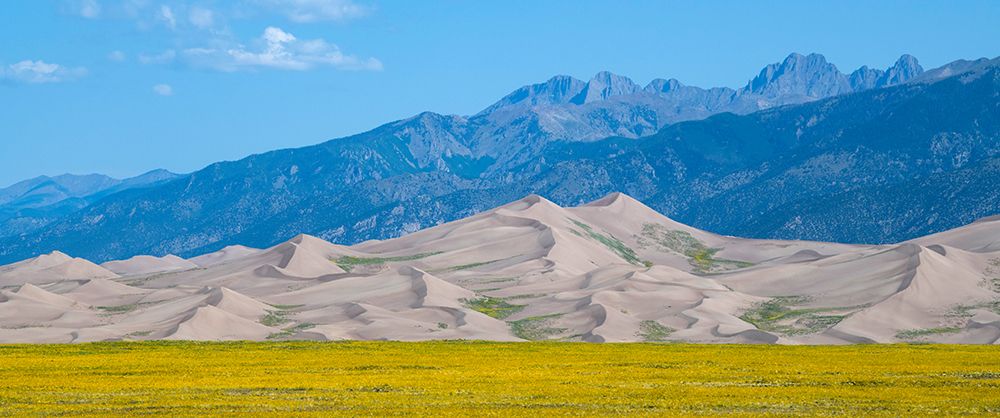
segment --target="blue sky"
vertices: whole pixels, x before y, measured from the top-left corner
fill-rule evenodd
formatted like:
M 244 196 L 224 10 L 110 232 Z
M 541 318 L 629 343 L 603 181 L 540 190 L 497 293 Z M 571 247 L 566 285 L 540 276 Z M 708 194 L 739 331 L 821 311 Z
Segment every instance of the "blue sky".
M 925 2 L 921 1 L 760 2 L 573 1 L 181 0 L 5 0 L 0 15 L 0 187 L 37 175 L 98 172 L 120 177 L 134 175 L 156 168 L 188 173 L 214 161 L 237 159 L 255 152 L 306 145 L 358 132 L 426 110 L 471 115 L 517 87 L 565 73 L 585 80 L 602 69 L 625 75 L 642 84 L 659 76 L 701 86 L 741 86 L 767 63 L 779 61 L 790 52 L 820 52 L 845 72 L 863 65 L 885 68 L 903 53 L 914 54 L 926 69 L 957 59 L 1000 56 L 1000 1 Z

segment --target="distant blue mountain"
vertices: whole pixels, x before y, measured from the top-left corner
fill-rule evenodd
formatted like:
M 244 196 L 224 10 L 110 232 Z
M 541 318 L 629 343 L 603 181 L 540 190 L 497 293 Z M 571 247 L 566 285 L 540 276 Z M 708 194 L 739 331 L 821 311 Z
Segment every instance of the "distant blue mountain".
M 65 174 L 53 177 L 41 176 L 20 182 L 0 190 L 0 235 L 15 235 L 28 233 L 42 227 L 55 220 L 75 212 L 104 197 L 116 192 L 133 188 L 151 186 L 180 176 L 165 170 L 155 170 L 138 176 L 122 180 L 99 174 L 79 175 Z
M 236 243 L 264 247 L 304 232 L 343 244 L 392 237 L 488 209 L 530 193 L 539 193 L 560 204 L 573 205 L 593 200 L 611 191 L 624 191 L 658 210 L 697 227 L 728 234 L 877 243 L 895 241 L 950 228 L 999 211 L 997 186 L 1000 146 L 1000 60 L 959 61 L 925 73 L 912 57 L 904 56 L 886 71 L 863 68 L 845 75 L 817 54 L 795 55 L 767 67 L 741 89 L 689 87 L 674 80 L 656 80 L 641 88 L 626 78 L 603 72 L 587 82 L 562 76 L 517 90 L 481 112 L 469 117 L 425 113 L 357 135 L 302 148 L 276 151 L 211 165 L 192 174 L 149 187 L 117 191 L 36 231 L 0 238 L 0 263 L 56 249 L 99 261 L 141 254 L 198 254 Z

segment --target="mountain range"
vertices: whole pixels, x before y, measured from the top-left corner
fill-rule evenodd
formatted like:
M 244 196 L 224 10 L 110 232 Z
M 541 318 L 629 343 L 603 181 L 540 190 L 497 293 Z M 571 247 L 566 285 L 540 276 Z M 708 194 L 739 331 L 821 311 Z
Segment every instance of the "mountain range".
M 517 90 L 477 114 L 468 117 L 427 112 L 356 135 L 301 148 L 276 151 L 222 163 L 159 184 L 115 192 L 29 232 L 2 230 L 0 261 L 10 262 L 59 249 L 99 262 L 141 254 L 193 256 L 237 243 L 266 248 L 302 231 L 341 244 L 395 237 L 483 211 L 531 193 L 542 193 L 561 205 L 577 205 L 619 189 L 681 222 L 727 235 L 876 244 L 902 241 L 951 228 L 997 213 L 1000 141 L 1000 60 L 957 61 L 926 72 L 907 54 L 886 70 L 861 69 L 845 75 L 818 54 L 794 55 L 767 67 L 740 89 L 690 87 L 673 80 L 655 80 L 642 88 L 627 78 L 604 72 L 586 82 L 563 76 Z
M 97 264 L 58 251 L 0 267 L 0 343 L 67 343 L 128 340 L 408 340 L 466 339 L 507 341 L 544 340 L 603 342 L 659 342 L 821 344 L 919 342 L 997 344 L 1000 340 L 1000 216 L 899 244 L 876 246 L 799 241 L 753 240 L 713 234 L 673 221 L 624 194 L 614 193 L 582 206 L 567 209 L 535 194 L 467 218 L 421 230 L 399 238 L 342 246 L 303 234 L 264 250 L 237 246 L 189 258 L 140 256 Z
M 52 177 L 42 176 L 19 182 L 6 188 L 0 189 L 0 230 L 6 235 L 27 233 L 40 228 L 55 220 L 77 211 L 102 198 L 124 190 L 152 186 L 180 177 L 180 175 L 164 170 L 154 170 L 135 177 L 124 179 L 118 179 L 99 174 L 79 175 L 66 174 Z

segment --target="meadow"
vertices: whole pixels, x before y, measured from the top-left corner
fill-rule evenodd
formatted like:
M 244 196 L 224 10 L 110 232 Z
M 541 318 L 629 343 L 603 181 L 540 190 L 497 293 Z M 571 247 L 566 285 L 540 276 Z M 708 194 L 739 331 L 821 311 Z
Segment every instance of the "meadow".
M 100 415 L 159 414 L 174 416 L 238 413 L 281 416 L 390 415 L 522 416 L 639 414 L 644 415 L 862 415 L 866 416 L 985 415 L 1000 413 L 1000 348 L 988 346 L 897 345 L 823 346 L 752 346 L 730 345 L 440 342 L 413 343 L 389 342 L 273 342 L 255 343 L 131 342 L 69 345 L 0 345 L 0 415 Z

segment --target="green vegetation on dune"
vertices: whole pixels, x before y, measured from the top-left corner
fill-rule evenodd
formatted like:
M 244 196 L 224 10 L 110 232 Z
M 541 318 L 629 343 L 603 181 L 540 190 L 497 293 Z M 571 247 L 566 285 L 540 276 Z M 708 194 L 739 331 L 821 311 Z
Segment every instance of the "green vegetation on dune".
M 553 320 L 564 315 L 560 313 L 546 315 L 534 316 L 515 321 L 508 322 L 514 335 L 520 338 L 531 341 L 543 340 L 555 335 L 565 332 L 568 329 L 564 328 L 551 327 Z
M 803 304 L 809 301 L 809 298 L 801 296 L 787 296 L 785 297 L 776 297 L 766 301 L 755 304 L 743 313 L 740 318 L 761 330 L 786 335 L 801 335 L 821 332 L 835 326 L 850 314 L 832 314 L 832 312 L 839 312 L 855 310 L 860 307 L 805 308 L 793 308 L 793 306 Z
M 547 296 L 547 294 L 542 294 L 535 293 L 531 294 L 527 294 L 515 295 L 507 297 L 506 299 L 511 300 L 526 299 L 530 299 L 539 298 Z
M 404 256 L 384 257 L 364 257 L 344 256 L 331 260 L 346 272 L 351 272 L 356 266 L 375 265 L 383 265 L 390 262 L 412 261 L 440 254 L 443 252 L 439 251 L 437 252 L 430 252 Z
M 92 308 L 102 311 L 102 315 L 106 316 L 130 313 L 142 307 L 147 306 L 155 304 L 151 302 L 141 302 L 135 303 L 122 305 L 110 306 L 96 306 Z
M 260 323 L 266 326 L 272 327 L 276 327 L 282 325 L 291 321 L 288 317 L 288 313 L 284 311 L 280 310 L 270 311 L 260 319 Z
M 515 277 L 498 277 L 494 278 L 488 278 L 476 280 L 467 280 L 464 282 L 471 284 L 490 284 L 512 282 L 518 279 Z
M 957 327 L 937 327 L 933 328 L 918 329 L 902 330 L 896 334 L 896 338 L 904 340 L 912 340 L 924 337 L 936 335 L 956 333 L 961 331 L 961 328 Z
M 466 299 L 461 301 L 469 308 L 497 319 L 504 319 L 524 309 L 525 305 L 517 305 L 508 303 L 505 299 L 501 298 L 485 296 L 481 296 L 474 299 Z
M 293 321 L 289 317 L 295 313 L 289 311 L 306 305 L 293 305 L 271 304 L 277 310 L 268 310 L 264 316 L 260 318 L 259 322 L 266 326 L 277 327 Z M 311 328 L 313 324 L 306 324 Z M 300 324 L 296 326 L 301 326 L 304 324 Z
M 1000 293 L 1000 257 L 990 259 L 984 272 L 985 276 L 983 280 L 987 287 L 996 293 Z
M 673 328 L 665 326 L 654 320 L 645 320 L 640 322 L 639 333 L 637 334 L 647 342 L 663 342 L 667 341 L 667 337 L 675 331 Z
M 992 300 L 979 300 L 953 306 L 945 315 L 951 319 L 942 327 L 930 329 L 939 331 L 944 330 L 948 332 L 952 328 L 964 328 L 975 314 L 975 310 L 986 310 L 1000 315 L 1000 295 L 996 295 Z M 983 276 L 980 286 L 990 290 L 997 294 L 1000 294 L 1000 257 L 989 259 L 983 272 Z M 913 339 L 941 333 L 924 330 L 902 330 L 896 337 L 902 339 Z
M 703 248 L 685 253 L 690 259 L 691 264 L 700 272 L 707 272 L 711 271 L 713 266 L 716 262 L 714 255 L 720 250 L 716 248 Z
M 193 268 L 181 270 L 175 270 L 163 272 L 159 272 L 136 277 L 121 281 L 121 283 L 129 286 L 142 287 L 151 281 L 183 273 L 195 271 L 206 270 L 206 268 L 200 267 L 196 268 Z
M 609 234 L 607 235 L 594 231 L 590 225 L 581 222 L 574 219 L 568 219 L 573 223 L 584 230 L 586 235 L 572 228 L 571 231 L 580 236 L 587 236 L 599 242 L 614 252 L 629 263 L 635 265 L 644 266 L 645 264 L 637 255 L 634 250 L 626 245 L 620 240 Z
M 505 259 L 496 259 L 487 261 L 477 262 L 454 266 L 434 270 L 434 272 L 449 272 L 465 270 L 471 269 L 495 263 Z
M 636 238 L 642 248 L 646 248 L 654 245 L 659 246 L 661 251 L 672 251 L 683 254 L 686 254 L 697 251 L 703 251 L 708 248 L 688 232 L 679 230 L 670 230 L 666 227 L 660 224 L 652 223 L 644 223 L 642 227 L 641 235 Z
M 138 306 L 138 304 L 131 304 L 112 306 L 97 306 L 96 309 L 100 310 L 108 314 L 122 314 L 130 312 L 136 309 Z
M 753 266 L 755 264 L 745 261 L 716 258 L 715 254 L 719 252 L 722 248 L 710 248 L 687 232 L 679 230 L 670 230 L 664 225 L 652 223 L 645 223 L 640 235 L 635 238 L 641 248 L 656 247 L 659 251 L 678 253 L 688 258 L 689 262 L 696 271 L 702 273 L 707 273 L 737 269 Z
M 991 301 L 975 303 L 964 305 L 957 305 L 951 308 L 946 314 L 947 317 L 963 320 L 970 318 L 974 315 L 973 310 L 982 309 L 994 312 L 995 313 L 1000 314 L 1000 299 Z
M 269 340 L 283 339 L 288 338 L 292 336 L 301 331 L 307 330 L 315 327 L 315 324 L 309 323 L 302 323 L 286 328 L 279 332 L 270 334 L 267 338 Z
M 287 305 L 281 304 L 268 304 L 271 306 L 277 309 L 282 310 L 290 310 L 298 308 L 305 306 L 306 305 L 300 304 Z

